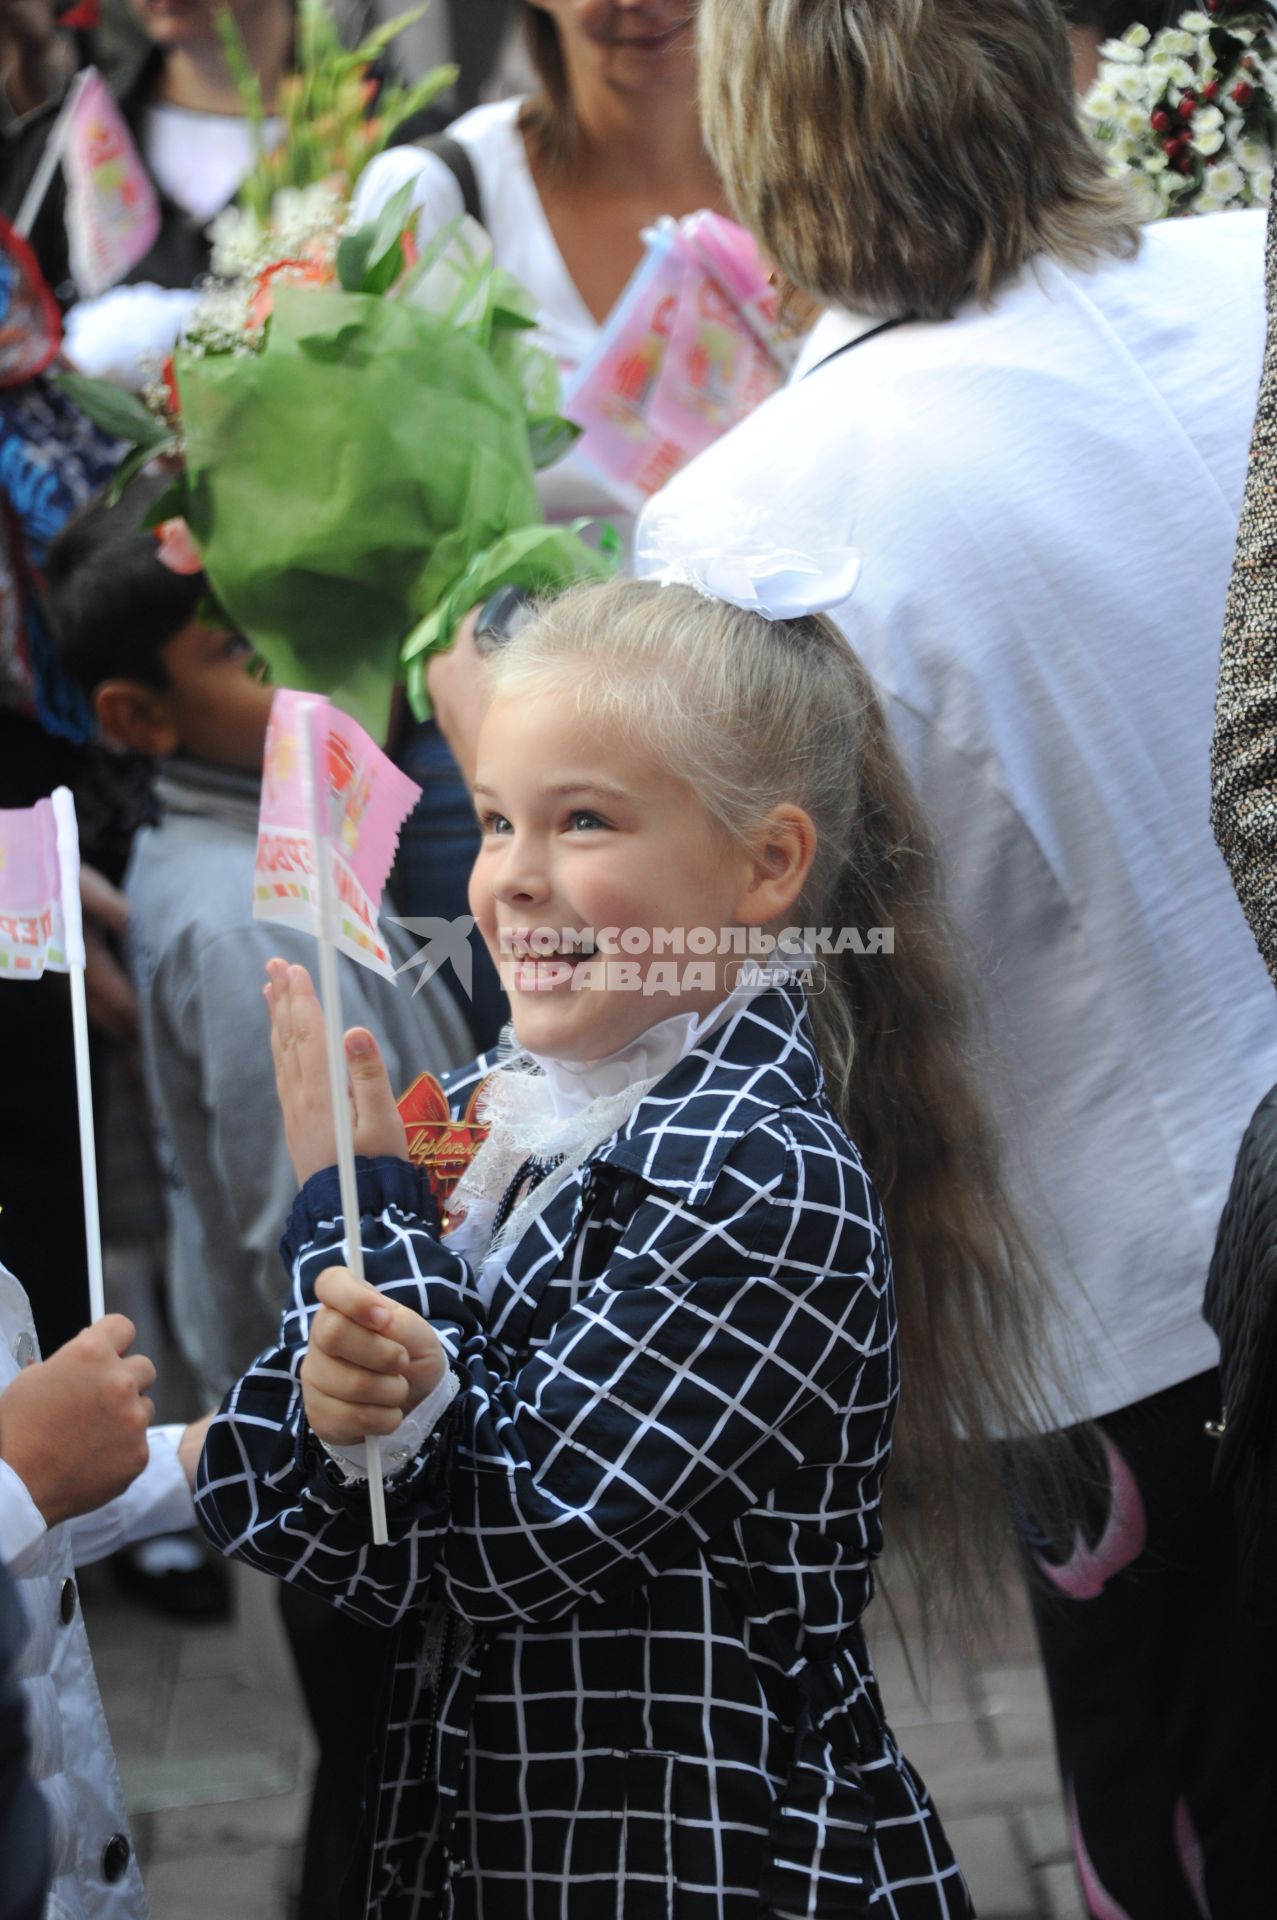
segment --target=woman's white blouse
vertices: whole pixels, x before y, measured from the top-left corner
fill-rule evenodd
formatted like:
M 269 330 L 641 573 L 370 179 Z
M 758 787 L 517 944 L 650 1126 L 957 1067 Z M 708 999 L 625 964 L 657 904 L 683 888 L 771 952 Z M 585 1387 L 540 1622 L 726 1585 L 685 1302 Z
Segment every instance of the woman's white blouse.
M 897 739 L 942 843 L 950 901 L 973 956 L 1001 1069 L 991 1077 L 1026 1212 L 1060 1291 L 1054 1331 L 1075 1395 L 1055 1416 L 1103 1415 L 1212 1367 L 1218 1349 L 1200 1314 L 1213 1239 L 1245 1123 L 1277 1076 L 1277 1002 L 1210 832 L 1209 754 L 1219 647 L 1265 337 L 1262 211 L 1164 221 L 1146 231 L 1139 257 L 1080 270 L 1041 260 L 986 309 L 970 301 L 947 323 L 907 323 L 819 364 L 865 328 L 863 319 L 831 312 L 814 332 L 793 383 L 678 475 L 648 507 L 691 550 L 731 552 L 743 526 L 793 551 L 859 548 L 861 580 L 833 617 L 880 684 Z

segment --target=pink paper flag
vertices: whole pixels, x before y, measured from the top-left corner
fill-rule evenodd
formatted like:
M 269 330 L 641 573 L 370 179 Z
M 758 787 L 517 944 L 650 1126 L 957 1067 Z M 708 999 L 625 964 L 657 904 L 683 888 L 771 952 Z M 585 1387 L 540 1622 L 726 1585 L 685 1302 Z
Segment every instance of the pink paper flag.
M 351 958 L 392 979 L 395 971 L 379 927 L 378 907 L 394 858 L 400 828 L 422 790 L 400 772 L 357 723 L 320 696 L 280 689 L 274 696 L 266 745 L 254 886 L 254 916 L 293 925 L 322 938 L 325 933 Z M 320 858 L 326 859 L 333 924 L 325 930 L 318 875 Z
M 59 858 L 57 821 L 52 800 L 43 798 L 31 809 L 0 810 L 0 980 L 35 980 L 47 971 L 69 972 L 72 964 L 85 965 L 77 912 L 69 930 L 64 905 L 64 885 L 78 890 L 78 860 L 74 848 L 67 845 L 65 861 Z
M 647 252 L 589 354 L 566 386 L 563 411 L 583 431 L 575 453 L 604 477 L 616 497 L 635 512 L 697 453 L 742 419 L 783 382 L 785 369 L 776 302 L 754 240 L 742 229 L 717 215 L 701 213 L 676 222 L 666 217 L 644 235 Z
M 150 251 L 160 233 L 161 217 L 158 198 L 117 105 L 97 69 L 86 68 L 73 83 L 62 117 L 62 159 L 67 188 L 66 226 L 72 275 L 82 297 L 93 297 L 116 285 Z

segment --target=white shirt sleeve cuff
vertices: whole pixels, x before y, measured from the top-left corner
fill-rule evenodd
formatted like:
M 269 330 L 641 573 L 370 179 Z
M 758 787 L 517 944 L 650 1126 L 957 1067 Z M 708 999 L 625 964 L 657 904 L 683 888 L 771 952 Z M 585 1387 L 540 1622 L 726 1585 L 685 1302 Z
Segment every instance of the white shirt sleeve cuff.
M 22 1479 L 10 1465 L 0 1459 L 0 1557 L 16 1575 L 24 1571 L 19 1562 L 43 1539 L 47 1529 L 44 1519 Z
M 450 1367 L 444 1373 L 436 1386 L 417 1407 L 405 1416 L 396 1430 L 380 1442 L 384 1474 L 389 1478 L 400 1472 L 415 1459 L 441 1419 L 459 1390 L 459 1380 Z M 343 1471 L 344 1483 L 349 1486 L 368 1480 L 367 1444 L 359 1443 L 340 1447 L 321 1440 L 325 1450 Z
M 184 1532 L 196 1526 L 193 1500 L 177 1450 L 186 1427 L 175 1424 L 151 1428 L 148 1433 L 149 1455 L 147 1466 L 121 1495 L 95 1511 L 68 1521 L 73 1557 L 78 1566 L 88 1565 L 130 1544 L 161 1534 Z

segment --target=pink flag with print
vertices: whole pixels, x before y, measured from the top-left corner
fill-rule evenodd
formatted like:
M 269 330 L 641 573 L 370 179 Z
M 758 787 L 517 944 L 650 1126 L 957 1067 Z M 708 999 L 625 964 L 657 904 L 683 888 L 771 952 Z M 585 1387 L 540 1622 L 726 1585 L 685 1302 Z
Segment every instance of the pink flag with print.
M 266 745 L 254 886 L 254 917 L 278 921 L 329 939 L 353 959 L 392 979 L 395 971 L 379 927 L 378 907 L 394 859 L 400 828 L 420 796 L 420 788 L 400 772 L 357 723 L 320 696 L 280 689 L 274 696 Z M 320 886 L 322 859 L 328 887 Z M 331 920 L 325 927 L 325 891 Z
M 47 971 L 68 972 L 73 964 L 84 967 L 84 956 L 78 909 L 78 851 L 74 838 L 73 814 L 70 841 L 64 824 L 60 852 L 58 819 L 52 799 L 41 799 L 30 809 L 0 810 L 0 980 L 35 980 Z M 76 910 L 68 917 L 65 904 L 69 892 L 75 896 Z
M 60 120 L 63 168 L 66 181 L 66 226 L 72 276 L 82 297 L 94 297 L 115 285 L 152 250 L 161 228 L 159 200 L 116 102 L 96 68 L 87 68 L 75 78 Z

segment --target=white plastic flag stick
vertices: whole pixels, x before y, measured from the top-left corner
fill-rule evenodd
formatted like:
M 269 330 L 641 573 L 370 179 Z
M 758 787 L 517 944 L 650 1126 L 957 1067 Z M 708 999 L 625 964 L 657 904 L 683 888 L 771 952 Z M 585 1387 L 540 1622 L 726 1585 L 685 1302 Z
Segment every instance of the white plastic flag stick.
M 46 198 L 54 176 L 63 158 L 75 109 L 84 85 L 86 69 L 74 78 L 61 108 L 46 140 L 42 154 L 14 221 L 14 230 L 21 238 L 28 238 Z
M 359 1281 L 365 1279 L 360 1229 L 360 1218 L 336 949 L 335 944 L 336 922 L 320 773 L 315 763 L 313 731 L 308 728 L 306 756 L 310 790 L 317 881 L 322 931 L 317 937 L 319 966 L 319 994 L 324 1018 L 341 1202 L 345 1228 L 346 1265 Z M 386 1545 L 388 1538 L 380 1441 L 376 1435 L 366 1436 L 369 1499 L 374 1544 Z
M 83 935 L 79 882 L 80 863 L 77 820 L 71 791 L 60 786 L 51 796 L 56 825 L 61 898 L 72 1005 L 74 1052 L 91 1322 L 99 1321 L 105 1313 L 102 1254 L 85 979 L 86 956 Z

